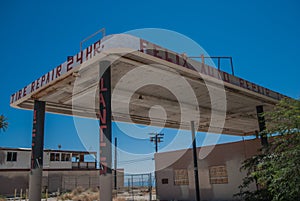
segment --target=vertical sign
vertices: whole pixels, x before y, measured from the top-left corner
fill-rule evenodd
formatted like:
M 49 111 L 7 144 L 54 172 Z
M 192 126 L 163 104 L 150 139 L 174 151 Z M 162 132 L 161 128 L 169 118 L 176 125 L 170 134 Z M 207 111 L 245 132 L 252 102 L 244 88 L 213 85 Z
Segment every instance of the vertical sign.
M 111 71 L 110 62 L 108 61 L 101 61 L 100 64 L 100 70 L 99 93 L 99 105 L 100 111 L 99 115 L 100 127 L 100 163 L 101 167 L 100 168 L 100 175 L 112 174 L 111 173 L 112 156 L 111 143 L 111 138 L 112 134 L 111 127 Z
M 45 102 L 35 100 L 34 105 L 33 123 L 32 138 L 32 144 L 31 163 L 31 169 L 42 167 L 43 163 L 43 156 L 44 136 L 44 128 L 45 108 Z

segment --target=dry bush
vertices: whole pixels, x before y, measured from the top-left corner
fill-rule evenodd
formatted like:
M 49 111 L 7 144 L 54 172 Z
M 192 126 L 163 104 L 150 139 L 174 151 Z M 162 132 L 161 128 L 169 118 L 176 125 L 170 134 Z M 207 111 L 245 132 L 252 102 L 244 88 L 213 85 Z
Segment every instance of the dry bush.
M 80 187 L 79 187 L 75 189 L 70 193 L 66 193 L 61 196 L 60 195 L 60 199 L 65 200 L 82 201 L 94 201 L 99 199 L 99 194 L 97 189 L 91 189 L 85 190 L 84 188 Z
M 0 198 L 0 201 L 6 201 L 6 199 L 2 198 Z
M 126 199 L 124 198 L 114 198 L 113 201 L 126 201 Z

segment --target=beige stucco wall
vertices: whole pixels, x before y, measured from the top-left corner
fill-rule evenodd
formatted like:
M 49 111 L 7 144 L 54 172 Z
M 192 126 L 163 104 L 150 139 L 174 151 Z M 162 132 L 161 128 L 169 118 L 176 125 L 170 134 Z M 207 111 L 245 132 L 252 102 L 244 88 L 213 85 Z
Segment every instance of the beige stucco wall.
M 240 171 L 241 163 L 246 159 L 256 153 L 260 146 L 260 140 L 250 140 L 248 141 L 244 141 L 219 145 L 215 146 L 210 153 L 210 154 L 203 159 L 198 159 L 198 168 L 200 184 L 200 190 L 201 200 L 234 200 L 233 195 L 239 191 L 238 187 L 241 183 L 246 173 Z M 159 153 L 155 155 L 155 164 L 157 172 L 157 177 L 158 195 L 161 200 L 195 200 L 195 192 L 192 150 L 185 150 L 163 153 Z M 210 184 L 209 173 L 209 166 L 225 165 L 228 176 L 228 184 Z M 174 169 L 188 169 L 189 185 L 174 185 Z M 164 178 L 168 179 L 168 184 L 162 184 L 162 179 Z M 200 149 L 199 147 L 196 152 L 199 153 Z M 205 151 L 203 147 L 201 151 Z
M 43 189 L 48 188 L 49 192 L 54 192 L 60 189 L 60 191 L 72 190 L 73 189 L 80 186 L 84 188 L 93 188 L 99 186 L 99 170 L 65 170 L 63 171 L 43 171 L 43 175 L 42 186 Z M 6 171 L 2 170 L 0 173 L 0 195 L 14 195 L 14 189 L 18 189 L 16 190 L 20 193 L 20 189 L 23 189 L 23 193 L 28 188 L 30 171 L 25 170 L 25 171 L 20 170 L 14 171 Z
M 1 161 L 0 165 L 0 169 L 9 169 L 7 168 L 13 169 L 17 169 L 22 168 L 26 169 L 30 168 L 30 165 L 31 151 L 18 151 L 4 150 L 0 150 L 0 161 Z M 7 152 L 17 152 L 17 161 L 7 161 Z

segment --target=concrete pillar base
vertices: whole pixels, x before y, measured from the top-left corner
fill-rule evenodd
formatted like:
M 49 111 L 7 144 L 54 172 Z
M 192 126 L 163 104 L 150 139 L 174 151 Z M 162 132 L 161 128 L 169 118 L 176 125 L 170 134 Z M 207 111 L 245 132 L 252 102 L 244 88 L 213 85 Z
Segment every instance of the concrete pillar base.
M 99 198 L 100 196 L 100 201 L 112 201 L 112 174 L 108 173 L 105 175 L 100 175 L 100 192 L 99 190 L 100 195 Z
M 35 168 L 37 169 L 32 169 L 30 173 L 29 182 L 29 187 L 30 185 L 29 192 L 29 200 L 32 201 L 40 201 L 41 199 L 41 198 L 42 178 L 42 169 L 40 168 Z

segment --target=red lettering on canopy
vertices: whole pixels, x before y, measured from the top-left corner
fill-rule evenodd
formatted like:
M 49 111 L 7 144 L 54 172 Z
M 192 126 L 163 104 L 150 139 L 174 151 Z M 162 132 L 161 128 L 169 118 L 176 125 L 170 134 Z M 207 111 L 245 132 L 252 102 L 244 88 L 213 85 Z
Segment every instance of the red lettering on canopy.
M 94 43 L 94 56 L 98 53 L 102 52 L 100 50 L 101 44 L 100 40 Z
M 92 58 L 92 53 L 91 55 L 92 51 L 92 48 L 93 50 L 92 46 L 92 45 L 86 48 L 86 60 L 89 60 L 87 59 Z
M 69 56 L 71 57 L 68 57 L 67 68 L 67 72 L 71 70 L 73 68 L 72 65 L 74 63 L 74 59 L 73 56 Z
M 13 103 L 14 101 L 15 94 L 13 94 L 11 95 L 11 99 L 10 103 Z
M 40 85 L 39 80 L 38 78 L 36 81 L 36 89 L 40 88 L 39 87 L 39 83 Z
M 83 61 L 83 51 L 80 51 L 76 56 L 76 61 L 78 64 L 78 61 L 81 65 Z
M 223 72 L 223 80 L 227 82 L 229 82 L 229 74 L 225 72 Z
M 62 66 L 60 65 L 58 66 L 57 66 L 55 70 L 56 70 L 56 74 L 55 78 L 58 78 L 61 74 L 61 70 Z
M 266 89 L 266 95 L 269 96 L 270 94 L 270 90 L 266 88 L 265 91 Z
M 32 93 L 35 89 L 34 90 L 35 86 L 35 81 L 31 83 L 31 91 Z
M 257 84 L 256 86 L 253 82 L 252 84 L 252 90 L 257 92 Z
M 54 70 L 56 69 L 53 69 L 52 72 L 51 76 L 52 74 L 51 78 L 51 82 L 54 78 Z
M 44 74 L 41 79 L 41 85 L 42 87 L 45 81 L 45 77 L 46 78 Z
M 19 100 L 22 96 L 22 90 L 19 90 L 18 92 L 18 96 L 17 100 Z
M 140 39 L 140 50 L 141 52 L 146 53 L 147 47 L 149 43 L 147 43 L 149 42 L 142 39 Z
M 246 88 L 250 90 L 251 88 L 250 89 L 250 84 L 247 80 L 245 83 L 246 83 Z
M 153 52 L 153 56 L 154 56 L 161 59 L 163 58 L 160 56 L 159 55 L 160 50 L 156 49 L 156 47 L 154 47 Z
M 26 96 L 26 93 L 27 87 L 26 85 L 23 89 L 23 96 L 22 97 Z
M 165 51 L 165 59 L 168 61 L 173 63 L 173 59 L 168 57 L 169 55 L 168 51 Z

